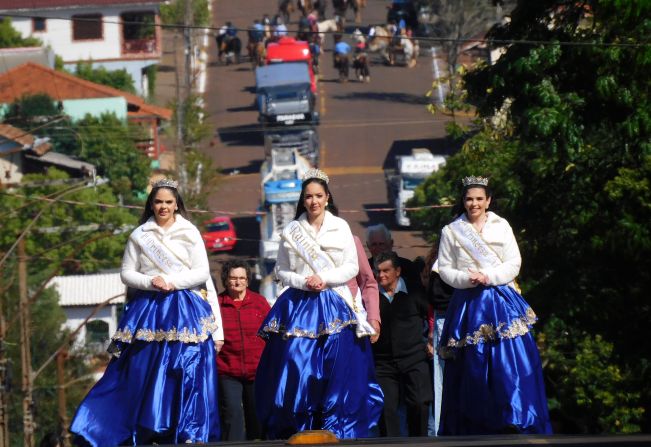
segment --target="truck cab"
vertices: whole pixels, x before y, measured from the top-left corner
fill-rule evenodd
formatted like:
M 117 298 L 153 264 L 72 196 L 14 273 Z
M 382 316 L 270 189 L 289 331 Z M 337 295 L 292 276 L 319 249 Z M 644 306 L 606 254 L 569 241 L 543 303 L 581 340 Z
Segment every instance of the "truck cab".
M 256 103 L 259 113 L 259 119 L 263 124 L 272 125 L 292 125 L 297 122 L 305 122 L 318 123 L 318 113 L 315 109 L 315 97 L 311 90 L 309 73 L 306 65 L 299 62 L 279 64 L 258 67 L 256 71 Z
M 318 133 L 314 127 L 288 126 L 289 127 L 279 128 L 265 132 L 264 141 L 265 157 L 270 158 L 273 151 L 288 149 L 294 149 L 309 162 L 312 167 L 318 167 L 320 159 L 320 143 Z
M 415 189 L 428 177 L 445 164 L 446 160 L 444 156 L 432 154 L 428 149 L 422 148 L 412 149 L 411 155 L 400 155 L 396 156 L 396 166 L 395 170 L 390 170 L 386 172 L 387 183 L 389 195 L 389 202 L 394 205 L 395 209 L 396 223 L 400 226 L 409 226 L 411 223 L 406 211 L 406 204 L 414 195 Z
M 303 63 L 307 66 L 310 79 L 310 83 L 312 92 L 315 96 L 317 93 L 316 79 L 312 64 L 312 57 L 308 42 L 297 40 L 292 37 L 282 37 L 276 42 L 268 43 L 266 50 L 265 64 L 270 65 L 291 62 Z

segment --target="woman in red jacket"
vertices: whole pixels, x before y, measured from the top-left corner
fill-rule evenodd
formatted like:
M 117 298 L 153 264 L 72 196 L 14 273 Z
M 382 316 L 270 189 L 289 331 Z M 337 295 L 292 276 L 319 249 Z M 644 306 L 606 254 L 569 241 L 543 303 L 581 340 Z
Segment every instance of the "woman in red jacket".
M 224 333 L 224 344 L 218 356 L 220 413 L 222 420 L 222 439 L 226 441 L 240 441 L 258 439 L 262 437 L 260 425 L 256 417 L 254 395 L 254 381 L 258 364 L 265 342 L 256 334 L 271 307 L 264 297 L 248 289 L 248 285 L 251 278 L 251 269 L 245 261 L 233 260 L 222 264 L 221 280 L 227 290 L 219 295 L 218 299 L 221 310 Z

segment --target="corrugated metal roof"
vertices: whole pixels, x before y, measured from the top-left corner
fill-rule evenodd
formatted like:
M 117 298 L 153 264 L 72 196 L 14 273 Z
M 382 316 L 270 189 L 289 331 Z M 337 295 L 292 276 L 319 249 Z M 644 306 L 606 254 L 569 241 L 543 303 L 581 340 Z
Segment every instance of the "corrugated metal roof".
M 108 273 L 85 275 L 57 276 L 51 280 L 48 286 L 55 286 L 60 296 L 59 304 L 62 306 L 86 306 L 99 304 L 117 295 L 122 296 L 111 301 L 111 304 L 125 303 L 126 286 L 121 281 L 119 272 L 115 273 Z

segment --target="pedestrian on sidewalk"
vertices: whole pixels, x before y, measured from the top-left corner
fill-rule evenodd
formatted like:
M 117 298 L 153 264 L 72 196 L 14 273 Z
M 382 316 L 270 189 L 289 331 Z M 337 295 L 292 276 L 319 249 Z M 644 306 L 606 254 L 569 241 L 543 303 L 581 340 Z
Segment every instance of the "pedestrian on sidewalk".
M 251 269 L 245 261 L 239 260 L 226 261 L 222 266 L 221 279 L 226 290 L 219 295 L 219 302 L 224 328 L 224 344 L 217 358 L 219 374 L 219 395 L 222 432 L 222 441 L 239 441 L 261 439 L 263 435 L 255 412 L 254 383 L 257 367 L 265 343 L 256 333 L 271 308 L 266 299 L 248 288 L 251 278 Z

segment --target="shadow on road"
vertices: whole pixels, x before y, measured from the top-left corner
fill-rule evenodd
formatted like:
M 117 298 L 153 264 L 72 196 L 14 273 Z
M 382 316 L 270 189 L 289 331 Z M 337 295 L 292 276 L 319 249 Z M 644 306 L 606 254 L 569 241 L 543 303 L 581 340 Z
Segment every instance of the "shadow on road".
M 255 105 L 249 105 L 247 106 L 243 106 L 227 108 L 226 110 L 229 112 L 239 112 L 256 111 L 257 109 Z
M 251 160 L 248 165 L 239 166 L 228 169 L 222 171 L 224 175 L 237 174 L 252 174 L 259 173 L 263 162 L 262 158 L 257 160 Z
M 373 101 L 392 102 L 408 104 L 420 106 L 425 105 L 429 103 L 429 99 L 423 95 L 418 95 L 395 92 L 381 92 L 367 91 L 365 92 L 352 92 L 345 94 L 333 95 L 333 99 L 353 101 Z
M 264 143 L 263 128 L 257 124 L 250 124 L 246 125 L 236 126 L 217 128 L 217 134 L 223 143 L 228 146 L 262 146 Z

